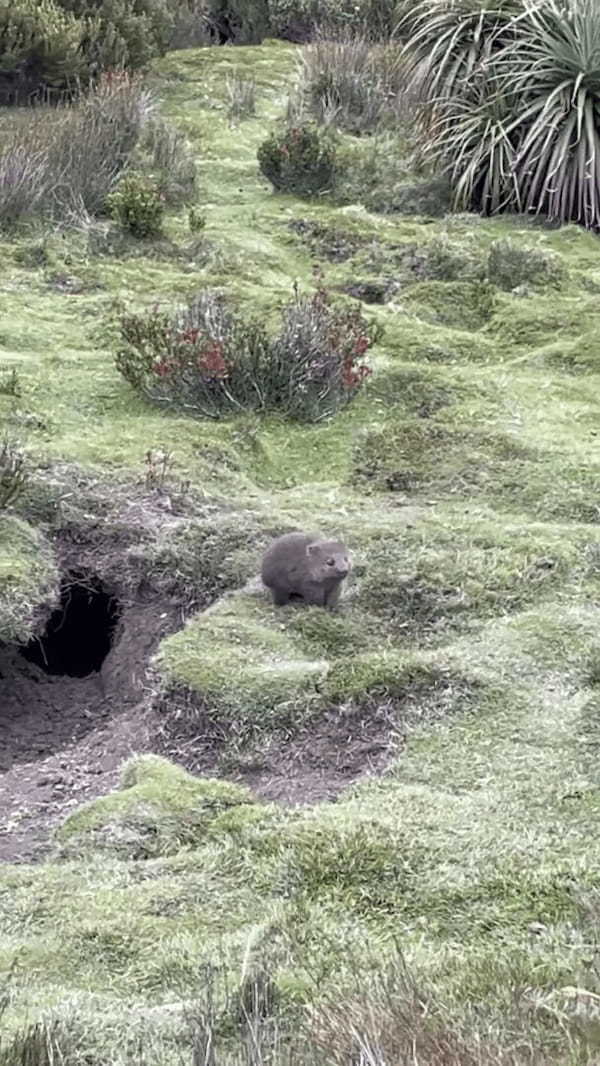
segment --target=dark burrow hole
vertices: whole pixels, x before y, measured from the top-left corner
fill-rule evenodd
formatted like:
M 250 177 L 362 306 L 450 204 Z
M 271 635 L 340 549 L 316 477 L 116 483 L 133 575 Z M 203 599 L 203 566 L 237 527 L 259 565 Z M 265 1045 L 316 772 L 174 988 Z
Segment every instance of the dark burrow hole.
M 48 675 L 82 678 L 100 670 L 111 648 L 120 612 L 119 601 L 103 585 L 97 576 L 85 574 L 72 574 L 62 583 L 59 607 L 53 612 L 43 635 L 35 638 L 19 650 L 24 658 L 40 667 Z

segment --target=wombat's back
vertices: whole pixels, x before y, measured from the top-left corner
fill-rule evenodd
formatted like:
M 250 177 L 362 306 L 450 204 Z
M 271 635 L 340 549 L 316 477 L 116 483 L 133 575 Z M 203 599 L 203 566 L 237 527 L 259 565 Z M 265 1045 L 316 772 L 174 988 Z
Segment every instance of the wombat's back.
M 309 575 L 309 563 L 307 553 L 307 546 L 319 538 L 315 536 L 299 532 L 292 532 L 281 536 L 274 541 L 267 550 L 263 558 L 261 575 L 263 582 L 267 587 L 285 590 L 296 587 L 303 577 Z

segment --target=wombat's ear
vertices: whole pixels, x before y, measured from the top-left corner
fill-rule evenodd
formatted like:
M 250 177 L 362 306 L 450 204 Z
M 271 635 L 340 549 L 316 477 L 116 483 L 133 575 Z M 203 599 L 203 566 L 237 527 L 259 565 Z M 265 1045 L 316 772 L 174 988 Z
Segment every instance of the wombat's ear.
M 318 545 L 315 543 L 309 543 L 306 548 L 306 554 L 309 555 L 315 554 L 318 550 Z

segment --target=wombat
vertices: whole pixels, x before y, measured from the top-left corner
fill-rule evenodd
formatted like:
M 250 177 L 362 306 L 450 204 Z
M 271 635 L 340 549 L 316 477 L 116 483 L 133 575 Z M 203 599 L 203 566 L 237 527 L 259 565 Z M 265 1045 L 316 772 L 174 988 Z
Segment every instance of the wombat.
M 338 603 L 342 582 L 350 572 L 351 566 L 347 548 L 341 541 L 320 539 L 318 535 L 295 532 L 278 537 L 266 551 L 262 563 L 262 578 L 264 585 L 270 588 L 275 606 L 285 605 L 293 598 L 300 598 L 307 604 L 334 608 Z

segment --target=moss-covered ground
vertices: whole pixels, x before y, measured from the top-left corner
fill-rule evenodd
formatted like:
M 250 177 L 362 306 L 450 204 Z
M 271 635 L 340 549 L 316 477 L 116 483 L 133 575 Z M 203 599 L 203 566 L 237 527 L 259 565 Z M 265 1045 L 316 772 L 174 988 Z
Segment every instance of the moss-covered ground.
M 151 448 L 172 452 L 176 477 L 215 505 L 153 549 L 149 565 L 193 583 L 209 573 L 226 596 L 161 644 L 152 667 L 164 714 L 191 714 L 201 705 L 234 736 L 237 755 L 284 729 L 290 733 L 334 707 L 367 714 L 386 703 L 403 739 L 384 775 L 361 782 L 331 804 L 289 810 L 261 803 L 239 785 L 195 779 L 156 757 L 125 767 L 122 790 L 72 814 L 57 835 L 57 858 L 41 865 L 0 870 L 0 973 L 7 974 L 2 1064 L 17 1063 L 17 1034 L 41 1016 L 71 1035 L 73 1064 L 190 1063 L 190 1005 L 204 1003 L 212 973 L 220 1062 L 234 1062 L 239 1008 L 213 975 L 235 988 L 254 966 L 269 971 L 284 1018 L 331 997 L 342 1002 L 390 962 L 399 974 L 398 951 L 451 1025 L 505 1049 L 507 1062 L 597 1062 L 593 997 L 581 995 L 574 1009 L 571 988 L 599 992 L 595 963 L 600 865 L 598 756 L 600 652 L 600 266 L 598 238 L 573 227 L 546 229 L 521 219 L 379 217 L 361 208 L 273 194 L 256 170 L 256 148 L 283 108 L 297 58 L 294 47 L 270 41 L 259 47 L 171 53 L 151 76 L 165 113 L 185 131 L 197 150 L 205 232 L 190 235 L 184 211 L 168 217 L 166 241 L 98 252 L 85 234 L 38 233 L 1 237 L 0 415 L 27 443 L 36 470 L 25 509 L 0 519 L 0 641 L 25 640 L 56 593 L 57 573 L 40 514 L 65 503 L 64 471 L 84 470 L 98 482 L 144 485 L 144 454 Z M 222 286 L 244 307 L 268 318 L 288 299 L 294 280 L 308 289 L 316 260 L 330 285 L 376 284 L 389 299 L 364 309 L 384 327 L 368 385 L 355 404 L 331 422 L 309 428 L 250 416 L 216 425 L 156 411 L 135 395 L 114 370 L 114 300 L 136 307 L 181 300 L 205 284 Z M 317 528 L 346 538 L 356 563 L 339 615 L 275 608 L 250 584 L 268 536 L 294 527 Z M 226 77 L 236 68 L 257 81 L 257 116 L 233 126 L 227 118 Z M 545 267 L 518 278 L 518 254 Z M 57 282 L 66 275 L 78 278 L 77 294 Z M 332 243 L 349 254 L 327 257 Z

